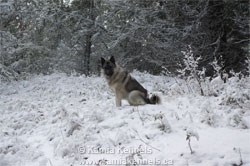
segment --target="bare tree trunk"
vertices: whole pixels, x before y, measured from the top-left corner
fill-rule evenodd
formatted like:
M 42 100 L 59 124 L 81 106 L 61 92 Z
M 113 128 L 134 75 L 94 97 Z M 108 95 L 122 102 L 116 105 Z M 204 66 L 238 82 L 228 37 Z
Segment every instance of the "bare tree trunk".
M 1 38 L 0 43 L 0 48 L 1 52 L 2 52 L 3 40 L 3 32 L 0 32 L 0 40 Z M 2 54 L 2 53 L 0 53 L 1 61 L 1 62 L 4 66 L 4 58 Z
M 86 42 L 84 54 L 84 71 L 85 75 L 89 75 L 90 73 L 90 63 L 91 49 L 92 41 L 91 43 L 92 34 L 90 31 L 89 34 L 86 35 Z
M 83 57 L 84 61 L 83 63 L 84 65 L 84 69 L 83 67 L 84 73 L 85 75 L 89 75 L 90 73 L 90 60 L 92 49 L 91 51 L 92 41 L 91 42 L 92 38 L 92 37 L 94 33 L 93 31 L 94 27 L 95 17 L 93 10 L 94 10 L 94 0 L 91 0 L 90 5 L 89 12 L 89 16 L 92 22 L 89 24 L 88 33 L 86 36 L 85 41 L 85 45 L 84 58 Z

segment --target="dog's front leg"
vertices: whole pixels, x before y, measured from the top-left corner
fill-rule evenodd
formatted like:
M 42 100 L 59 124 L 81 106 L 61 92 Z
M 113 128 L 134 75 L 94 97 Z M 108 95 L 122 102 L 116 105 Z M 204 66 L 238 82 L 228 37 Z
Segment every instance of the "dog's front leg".
M 117 91 L 116 94 L 116 107 L 121 107 L 121 100 L 122 100 L 121 96 Z

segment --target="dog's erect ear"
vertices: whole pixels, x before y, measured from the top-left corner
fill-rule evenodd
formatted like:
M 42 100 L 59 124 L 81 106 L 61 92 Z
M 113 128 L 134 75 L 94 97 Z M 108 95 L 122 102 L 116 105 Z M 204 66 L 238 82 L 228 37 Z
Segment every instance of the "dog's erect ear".
M 115 60 L 114 56 L 111 56 L 110 61 L 111 62 L 114 64 L 115 64 Z
M 105 60 L 102 56 L 101 59 L 101 64 L 102 68 L 105 62 Z

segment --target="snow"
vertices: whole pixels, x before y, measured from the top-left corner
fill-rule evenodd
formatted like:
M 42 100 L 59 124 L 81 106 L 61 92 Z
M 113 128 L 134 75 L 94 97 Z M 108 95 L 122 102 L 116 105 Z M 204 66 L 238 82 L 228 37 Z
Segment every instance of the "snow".
M 146 164 L 153 165 L 161 164 L 170 165 L 207 165 L 215 166 L 240 164 L 241 159 L 244 165 L 250 165 L 250 105 L 249 98 L 250 90 L 249 77 L 243 80 L 231 79 L 224 85 L 218 78 L 213 81 L 209 90 L 210 94 L 218 93 L 215 95 L 200 96 L 197 89 L 189 91 L 185 81 L 164 76 L 155 76 L 145 73 L 133 72 L 132 74 L 149 92 L 160 95 L 163 104 L 157 105 L 148 105 L 136 107 L 129 106 L 124 100 L 122 108 L 115 107 L 114 95 L 109 89 L 103 77 L 93 76 L 89 77 L 57 73 L 45 76 L 41 75 L 33 76 L 26 80 L 1 83 L 0 90 L 0 166 L 65 166 L 96 165 L 106 165 L 131 165 L 136 162 L 140 165 Z M 186 135 L 190 135 L 190 144 L 194 153 L 191 155 Z
M 12 3 L 10 2 L 8 3 L 0 3 L 0 14 L 7 14 L 11 12 L 12 9 L 13 11 Z

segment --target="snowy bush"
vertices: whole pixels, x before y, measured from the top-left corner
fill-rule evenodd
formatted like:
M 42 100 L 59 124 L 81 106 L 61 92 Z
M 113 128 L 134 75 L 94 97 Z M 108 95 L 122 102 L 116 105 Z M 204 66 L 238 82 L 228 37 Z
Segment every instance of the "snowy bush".
M 17 80 L 18 76 L 18 73 L 17 73 L 13 70 L 9 68 L 8 68 L 5 66 L 1 64 L 0 65 L 0 81 L 8 81 Z
M 18 49 L 14 52 L 12 56 L 15 56 L 18 60 L 11 63 L 13 64 L 10 65 L 13 70 L 20 73 L 35 73 L 40 74 L 38 73 L 49 74 L 47 73 L 51 72 L 51 62 L 50 64 L 51 58 L 51 53 L 47 49 L 43 47 L 35 46 L 31 44 Z
M 187 83 L 191 82 L 191 84 L 193 80 L 196 80 L 198 84 L 200 91 L 201 95 L 203 96 L 205 95 L 204 92 L 202 85 L 202 84 L 204 77 L 204 71 L 200 71 L 198 68 L 198 63 L 200 59 L 199 57 L 194 57 L 194 55 L 191 46 L 189 45 L 187 49 L 187 51 L 182 51 L 182 52 L 184 56 L 184 65 L 185 65 L 184 69 L 180 70 L 181 73 L 184 78 L 187 78 Z
M 160 114 L 156 114 L 154 117 L 156 118 L 154 119 L 160 121 L 160 125 L 159 126 L 160 130 L 164 131 L 165 132 L 170 133 L 171 131 L 171 127 L 166 117 L 163 113 L 158 113 Z

